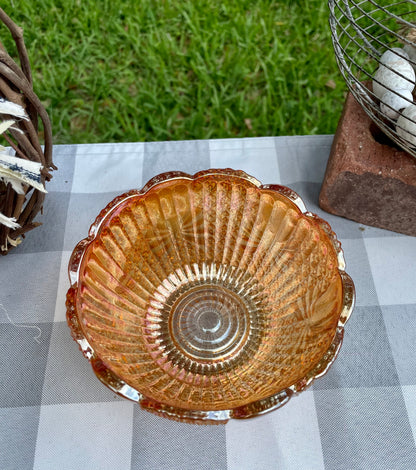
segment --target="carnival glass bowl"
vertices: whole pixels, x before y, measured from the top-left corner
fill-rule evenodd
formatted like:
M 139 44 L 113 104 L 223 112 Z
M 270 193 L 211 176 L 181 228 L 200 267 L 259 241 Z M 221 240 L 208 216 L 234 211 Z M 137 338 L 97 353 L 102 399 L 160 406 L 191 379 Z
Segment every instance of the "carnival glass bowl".
M 326 372 L 338 353 L 343 337 L 344 326 L 354 306 L 354 285 L 344 270 L 344 260 L 340 245 L 328 224 L 306 210 L 299 196 L 288 188 L 276 185 L 265 185 L 241 171 L 227 170 L 205 170 L 193 176 L 181 172 L 165 173 L 154 178 L 141 190 L 131 191 L 115 199 L 100 214 L 90 229 L 89 236 L 78 244 L 71 257 L 69 268 L 71 286 L 67 295 L 67 319 L 73 335 L 101 381 L 120 395 L 141 403 L 142 407 L 163 416 L 190 422 L 218 423 L 233 418 L 251 417 L 279 407 Z

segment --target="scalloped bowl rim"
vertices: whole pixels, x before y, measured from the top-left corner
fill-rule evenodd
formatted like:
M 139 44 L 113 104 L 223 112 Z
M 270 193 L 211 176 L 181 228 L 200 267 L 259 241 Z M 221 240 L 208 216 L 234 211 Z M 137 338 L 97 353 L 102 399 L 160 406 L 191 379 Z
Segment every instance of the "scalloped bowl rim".
M 89 230 L 88 236 L 80 241 L 75 247 L 70 258 L 68 269 L 70 284 L 66 301 L 67 311 L 66 315 L 73 339 L 77 342 L 81 351 L 90 362 L 98 379 L 114 392 L 123 397 L 138 403 L 145 409 L 161 416 L 180 421 L 203 424 L 218 424 L 225 423 L 231 418 L 241 419 L 254 417 L 275 410 L 288 402 L 291 397 L 307 389 L 314 381 L 325 374 L 336 359 L 343 341 L 344 327 L 354 309 L 355 301 L 355 288 L 352 279 L 345 271 L 345 262 L 341 244 L 328 223 L 318 216 L 308 211 L 300 196 L 293 190 L 285 186 L 274 184 L 265 184 L 241 170 L 225 169 L 212 169 L 200 171 L 192 175 L 179 171 L 166 172 L 153 177 L 140 189 L 131 190 L 116 197 L 99 213 Z M 260 189 L 276 191 L 292 203 L 303 216 L 313 221 L 321 227 L 330 240 L 337 256 L 339 274 L 341 278 L 343 294 L 342 307 L 333 341 L 319 363 L 304 377 L 288 387 L 264 399 L 254 401 L 241 407 L 214 411 L 198 411 L 175 407 L 157 402 L 143 395 L 114 374 L 95 353 L 85 336 L 79 324 L 76 311 L 76 302 L 78 281 L 83 258 L 88 248 L 98 236 L 105 222 L 117 208 L 128 200 L 145 194 L 155 187 L 169 180 L 179 179 L 194 180 L 207 176 L 226 175 L 231 178 L 244 179 Z

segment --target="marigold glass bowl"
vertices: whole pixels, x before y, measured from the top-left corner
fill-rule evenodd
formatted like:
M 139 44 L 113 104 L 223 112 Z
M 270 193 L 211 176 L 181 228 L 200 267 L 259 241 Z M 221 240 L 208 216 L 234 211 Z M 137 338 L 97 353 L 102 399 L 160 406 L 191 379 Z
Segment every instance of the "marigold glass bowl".
M 115 199 L 100 214 L 90 229 L 89 236 L 77 245 L 70 260 L 69 271 L 71 286 L 67 295 L 67 318 L 72 334 L 100 380 L 117 393 L 160 415 L 189 422 L 220 423 L 232 418 L 247 418 L 278 408 L 325 373 L 337 355 L 342 342 L 344 326 L 353 308 L 354 288 L 352 280 L 344 271 L 344 259 L 340 245 L 328 224 L 306 210 L 299 196 L 288 188 L 275 185 L 265 185 L 241 171 L 227 170 L 205 170 L 192 176 L 180 172 L 166 173 L 153 178 L 142 190 L 133 190 Z

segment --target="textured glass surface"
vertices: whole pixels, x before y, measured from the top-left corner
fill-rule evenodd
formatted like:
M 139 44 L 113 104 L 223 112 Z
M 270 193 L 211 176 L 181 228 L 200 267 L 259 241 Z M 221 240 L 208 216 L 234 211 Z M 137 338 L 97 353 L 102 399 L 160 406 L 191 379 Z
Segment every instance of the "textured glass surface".
M 200 421 L 224 421 L 231 417 L 248 417 L 277 407 L 286 402 L 292 394 L 306 388 L 314 378 L 324 373 L 335 358 L 342 341 L 343 327 L 352 309 L 354 298 L 353 283 L 345 272 L 342 250 L 329 226 L 315 215 L 306 212 L 298 196 L 287 188 L 276 186 L 261 186 L 259 182 L 243 173 L 230 170 L 209 170 L 193 176 L 177 173 L 164 174 L 153 179 L 140 191 L 133 191 L 116 199 L 100 215 L 91 228 L 89 237 L 81 242 L 74 251 L 69 268 L 72 286 L 68 293 L 68 320 L 75 338 L 103 382 L 122 395 L 141 402 L 142 406 L 165 416 Z

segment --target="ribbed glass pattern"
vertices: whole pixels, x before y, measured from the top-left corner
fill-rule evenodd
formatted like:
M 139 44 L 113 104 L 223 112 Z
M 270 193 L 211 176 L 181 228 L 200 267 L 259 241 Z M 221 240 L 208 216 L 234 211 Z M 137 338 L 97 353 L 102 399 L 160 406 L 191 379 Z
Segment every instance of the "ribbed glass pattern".
M 340 317 L 345 305 L 344 280 L 339 268 L 340 249 L 329 227 L 312 214 L 303 214 L 294 202 L 275 187 L 262 187 L 240 173 L 217 172 L 204 172 L 198 178 L 180 177 L 163 180 L 143 191 L 120 199 L 112 209 L 105 211 L 92 228 L 90 237 L 82 246 L 82 255 L 74 256 L 71 269 L 77 276 L 71 303 L 81 333 L 96 357 L 117 377 L 148 399 L 176 408 L 191 410 L 224 410 L 243 406 L 271 396 L 308 376 L 329 350 L 340 327 Z

